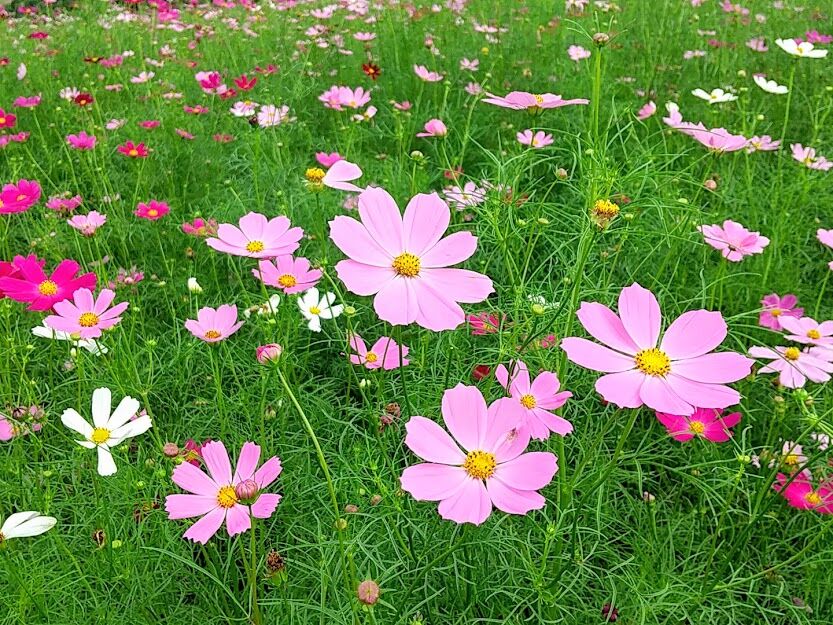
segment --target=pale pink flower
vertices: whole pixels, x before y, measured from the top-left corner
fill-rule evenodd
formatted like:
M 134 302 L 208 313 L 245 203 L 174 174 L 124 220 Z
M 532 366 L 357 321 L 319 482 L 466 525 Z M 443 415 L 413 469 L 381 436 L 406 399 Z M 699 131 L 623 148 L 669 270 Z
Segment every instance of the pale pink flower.
M 792 155 L 795 160 L 802 163 L 810 169 L 823 171 L 827 171 L 833 168 L 833 161 L 829 161 L 824 157 L 817 154 L 815 149 L 811 147 L 805 147 L 800 144 L 791 144 Z
M 461 71 L 467 71 L 476 72 L 479 68 L 479 59 L 470 60 L 464 57 L 459 61 L 459 67 Z
M 644 120 L 649 118 L 654 115 L 657 109 L 655 102 L 649 100 L 637 113 L 637 119 Z
M 804 309 L 796 306 L 798 300 L 795 295 L 789 294 L 782 297 L 774 293 L 764 297 L 761 302 L 763 309 L 760 314 L 759 319 L 759 325 L 774 330 L 782 330 L 780 320 L 782 316 L 786 316 L 799 318 L 803 316 Z
M 553 136 L 543 131 L 538 131 L 533 134 L 532 129 L 527 129 L 522 132 L 517 133 L 516 138 L 519 143 L 534 148 L 542 148 L 547 146 L 553 144 Z
M 213 343 L 224 340 L 236 332 L 243 325 L 243 321 L 237 322 L 238 315 L 237 306 L 225 304 L 215 309 L 208 307 L 201 308 L 198 312 L 196 320 L 190 319 L 186 320 L 184 326 L 196 337 L 206 342 Z
M 106 216 L 94 210 L 85 215 L 76 215 L 69 219 L 67 223 L 86 237 L 90 237 L 94 235 L 97 229 L 106 223 Z
M 92 290 L 82 287 L 74 292 L 72 298 L 57 302 L 53 306 L 53 310 L 58 314 L 47 316 L 43 323 L 52 329 L 76 335 L 81 339 L 92 339 L 100 337 L 103 331 L 113 327 L 119 323 L 121 319 L 120 315 L 128 308 L 128 302 L 123 302 L 111 307 L 116 294 L 111 289 L 103 289 L 95 299 Z
M 820 323 L 809 317 L 795 317 L 783 316 L 779 319 L 782 329 L 788 334 L 784 337 L 789 341 L 822 347 L 833 347 L 833 321 L 827 321 Z
M 482 87 L 479 83 L 475 82 L 469 82 L 464 89 L 466 93 L 472 96 L 478 96 L 482 95 L 484 91 Z
M 390 337 L 380 337 L 369 350 L 364 340 L 357 333 L 349 336 L 349 345 L 354 353 L 349 355 L 350 362 L 355 365 L 360 365 L 370 370 L 377 369 L 392 370 L 408 365 L 409 361 L 406 357 L 409 351 L 408 347 L 403 345 L 400 351 L 400 346 Z
M 444 76 L 442 74 L 432 71 L 428 70 L 425 66 L 415 64 L 413 67 L 414 72 L 418 77 L 424 81 L 429 82 L 437 82 L 442 80 Z
M 419 501 L 439 501 L 439 514 L 444 519 L 460 523 L 482 524 L 491 514 L 493 506 L 509 514 L 524 514 L 545 507 L 546 501 L 537 491 L 549 484 L 558 469 L 556 456 L 548 452 L 524 453 L 529 441 L 529 433 L 518 427 L 517 415 L 504 403 L 495 402 L 488 408 L 478 388 L 460 384 L 444 393 L 442 403 L 443 421 L 453 437 L 434 421 L 421 416 L 413 416 L 406 425 L 407 435 L 404 443 L 415 454 L 427 462 L 407 467 L 400 478 L 402 489 Z
M 520 91 L 513 91 L 502 97 L 487 93 L 488 97 L 482 100 L 485 103 L 492 104 L 500 107 L 518 110 L 526 110 L 531 113 L 536 113 L 544 109 L 556 108 L 571 105 L 586 105 L 590 101 L 586 99 L 573 99 L 565 100 L 561 96 L 550 93 L 536 94 Z
M 564 436 L 572 432 L 573 426 L 568 420 L 551 412 L 563 406 L 572 395 L 569 391 L 559 392 L 560 382 L 556 374 L 548 371 L 543 371 L 532 381 L 526 364 L 519 360 L 514 363 L 511 375 L 508 369 L 502 364 L 497 367 L 495 374 L 497 380 L 509 393 L 511 397 L 498 400 L 509 404 L 507 410 L 518 412 L 521 425 L 528 430 L 532 438 L 539 440 L 546 440 L 552 432 Z
M 756 52 L 767 52 L 768 50 L 764 37 L 755 37 L 748 40 L 745 45 L 752 50 Z
M 725 258 L 732 262 L 738 262 L 747 256 L 763 253 L 764 248 L 768 246 L 770 240 L 758 232 L 749 231 L 740 224 L 731 220 L 725 220 L 722 226 L 716 225 L 704 225 L 697 228 L 702 233 L 707 244 L 720 251 Z
M 229 224 L 220 224 L 217 230 L 217 237 L 211 237 L 206 240 L 208 246 L 218 251 L 234 255 L 255 258 L 272 258 L 293 253 L 299 246 L 299 242 L 303 236 L 303 230 L 298 227 L 290 227 L 290 220 L 283 215 L 269 219 L 262 214 L 251 212 L 239 219 L 239 227 Z
M 571 45 L 568 49 L 568 55 L 570 59 L 575 62 L 578 62 L 591 56 L 591 52 L 581 46 L 577 45 Z
M 595 390 L 606 400 L 624 408 L 636 408 L 645 405 L 657 411 L 686 416 L 694 413 L 695 407 L 722 408 L 739 403 L 740 394 L 726 385 L 747 376 L 751 372 L 752 360 L 734 352 L 712 352 L 727 336 L 727 326 L 719 312 L 697 310 L 686 312 L 671 323 L 660 340 L 662 320 L 658 302 L 651 292 L 635 283 L 623 289 L 619 296 L 618 315 L 602 304 L 583 302 L 577 315 L 587 332 L 603 344 L 576 337 L 563 338 L 561 345 L 570 360 L 583 367 L 607 373 L 596 381 Z
M 770 360 L 770 363 L 758 370 L 758 374 L 778 373 L 780 385 L 789 388 L 802 388 L 808 379 L 813 382 L 820 383 L 828 381 L 833 370 L 833 350 L 813 347 L 802 351 L 795 347 L 752 347 L 749 351 L 750 355 L 758 359 Z
M 443 190 L 443 195 L 451 204 L 456 210 L 461 211 L 467 208 L 482 204 L 486 197 L 486 189 L 479 187 L 473 181 L 469 181 L 462 186 L 452 186 L 448 187 Z
M 778 149 L 781 144 L 781 140 L 774 140 L 768 135 L 764 135 L 762 136 L 754 136 L 750 138 L 746 149 L 748 153 L 751 153 L 759 151 L 773 151 Z
M 296 258 L 290 255 L 278 256 L 274 262 L 269 260 L 260 260 L 257 269 L 252 270 L 253 275 L 265 284 L 280 289 L 287 295 L 305 291 L 315 286 L 322 276 L 322 271 L 318 269 L 310 269 L 310 261 L 304 257 Z
M 417 137 L 444 137 L 448 134 L 448 129 L 442 120 L 436 119 L 430 119 L 424 126 L 424 131 L 416 134 Z

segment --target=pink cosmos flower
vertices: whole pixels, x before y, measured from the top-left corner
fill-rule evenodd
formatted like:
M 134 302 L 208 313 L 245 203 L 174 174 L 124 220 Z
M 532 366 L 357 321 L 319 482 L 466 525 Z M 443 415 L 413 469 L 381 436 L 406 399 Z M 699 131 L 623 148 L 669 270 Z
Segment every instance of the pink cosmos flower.
M 756 52 L 768 52 L 768 46 L 767 46 L 764 38 L 760 37 L 755 37 L 748 40 L 745 45 L 752 50 Z
M 107 219 L 105 215 L 95 211 L 91 211 L 86 215 L 76 215 L 69 219 L 67 223 L 86 237 L 90 237 L 94 235 L 97 229 L 105 224 Z
M 552 144 L 553 142 L 553 136 L 542 131 L 538 131 L 533 134 L 532 129 L 527 129 L 522 132 L 517 133 L 516 138 L 520 144 L 529 146 L 532 148 L 542 148 Z
M 5 112 L 1 107 L 0 110 L 0 129 L 8 129 L 13 128 L 16 124 L 16 116 L 13 114 Z
M 670 324 L 660 342 L 661 313 L 657 300 L 651 292 L 635 283 L 621 291 L 618 304 L 619 316 L 602 304 L 583 302 L 577 315 L 584 328 L 603 345 L 581 338 L 573 337 L 563 338 L 561 345 L 570 360 L 583 367 L 607 373 L 596 381 L 595 389 L 606 400 L 622 408 L 636 408 L 645 405 L 657 411 L 686 416 L 693 414 L 696 407 L 709 408 L 723 408 L 740 402 L 740 394 L 726 385 L 749 375 L 753 361 L 735 352 L 711 353 L 727 336 L 727 327 L 720 312 L 697 310 L 686 312 Z
M 752 347 L 749 351 L 749 355 L 759 359 L 770 360 L 770 363 L 758 370 L 758 374 L 778 373 L 780 385 L 789 388 L 803 388 L 807 380 L 818 383 L 827 382 L 833 372 L 833 350 L 813 347 L 802 351 L 795 347 Z
M 761 301 L 763 308 L 759 317 L 759 325 L 774 330 L 782 330 L 780 320 L 782 316 L 797 317 L 803 317 L 804 309 L 796 306 L 798 301 L 796 295 L 788 294 L 782 297 L 774 293 L 764 297 Z
M 424 126 L 424 131 L 416 134 L 417 137 L 442 137 L 447 136 L 448 130 L 445 124 L 440 119 L 430 119 Z
M 281 499 L 281 495 L 261 492 L 276 480 L 282 470 L 280 459 L 276 456 L 270 457 L 258 470 L 261 448 L 252 442 L 243 443 L 236 469 L 232 475 L 230 458 L 224 444 L 218 441 L 211 441 L 201 447 L 200 454 L 207 469 L 208 475 L 189 462 L 183 462 L 175 468 L 172 477 L 173 482 L 190 494 L 174 494 L 166 496 L 165 509 L 171 520 L 202 516 L 182 537 L 205 545 L 225 521 L 229 537 L 251 529 L 251 517 L 265 519 L 272 515 Z
M 561 96 L 550 93 L 536 94 L 520 91 L 513 91 L 502 97 L 487 93 L 488 97 L 481 100 L 485 103 L 492 104 L 501 107 L 516 110 L 526 110 L 531 113 L 537 113 L 544 109 L 556 108 L 571 105 L 586 105 L 590 101 L 586 99 L 571 99 L 565 100 Z
M 254 258 L 271 258 L 291 254 L 298 249 L 300 240 L 303 236 L 303 230 L 299 227 L 290 227 L 290 220 L 283 215 L 270 219 L 259 213 L 251 212 L 239 219 L 239 227 L 229 224 L 218 225 L 217 237 L 207 238 L 206 243 L 215 250 L 233 255 Z
M 370 91 L 366 91 L 361 86 L 354 89 L 347 87 L 339 87 L 338 95 L 340 104 L 349 108 L 356 109 L 361 108 L 370 102 L 371 96 Z
M 461 187 L 456 185 L 447 187 L 443 190 L 443 195 L 456 210 L 461 211 L 471 207 L 480 205 L 485 201 L 487 192 L 485 188 L 478 187 L 476 183 L 472 181 L 468 181 Z
M 722 417 L 723 409 L 706 409 L 697 407 L 691 416 L 674 415 L 662 412 L 656 412 L 657 418 L 667 430 L 669 435 L 675 440 L 685 442 L 697 437 L 713 442 L 721 443 L 730 440 L 732 436 L 731 428 L 738 424 L 741 419 L 741 413 L 737 411 Z
M 649 118 L 655 114 L 657 109 L 655 102 L 649 100 L 637 113 L 637 119 L 643 121 Z
M 761 151 L 773 151 L 779 149 L 781 144 L 781 140 L 774 140 L 768 135 L 764 135 L 762 136 L 754 136 L 750 138 L 746 149 L 748 153 L 751 153 Z
M 46 317 L 44 324 L 54 330 L 65 332 L 76 335 L 81 339 L 93 339 L 101 336 L 102 331 L 113 327 L 119 323 L 121 319 L 120 315 L 128 308 L 128 302 L 122 302 L 111 307 L 116 294 L 111 289 L 102 289 L 98 296 L 94 298 L 92 290 L 85 288 L 80 288 L 73 293 L 71 302 L 69 299 L 57 302 L 52 306 L 57 314 Z
M 22 108 L 35 108 L 40 104 L 42 97 L 39 95 L 36 96 L 20 96 L 15 99 L 13 103 L 15 107 Z
M 125 143 L 117 147 L 118 152 L 130 158 L 144 158 L 148 156 L 149 152 L 144 143 L 135 144 L 131 141 L 126 141 Z
M 138 203 L 134 215 L 140 218 L 155 221 L 162 218 L 170 212 L 170 208 L 166 202 L 162 202 L 155 200 L 151 200 L 147 203 L 143 202 Z
M 394 200 L 384 189 L 370 187 L 358 196 L 360 222 L 348 216 L 338 216 L 330 222 L 330 237 L 341 251 L 350 258 L 336 264 L 336 271 L 348 290 L 358 295 L 374 295 L 374 309 L 381 319 L 395 325 L 406 325 L 414 322 L 425 328 L 437 331 L 455 328 L 464 321 L 464 313 L 457 302 L 474 303 L 483 301 L 493 291 L 492 282 L 487 276 L 471 271 L 449 267 L 468 259 L 476 251 L 477 239 L 470 232 L 460 231 L 442 239 L 450 221 L 450 208 L 437 194 L 419 194 L 410 200 L 403 218 Z
M 4 185 L 0 191 L 0 214 L 7 214 L 24 212 L 28 210 L 39 201 L 41 194 L 41 188 L 38 182 L 22 179 L 15 183 L 11 183 Z
M 780 324 L 783 330 L 787 333 L 786 339 L 794 342 L 822 347 L 833 347 L 833 321 L 827 321 L 820 323 L 809 317 L 780 317 Z
M 498 332 L 502 323 L 505 323 L 506 316 L 502 314 L 501 318 L 494 314 L 486 312 L 471 314 L 466 316 L 466 320 L 471 328 L 471 334 L 475 336 L 481 335 L 494 334 Z
M 337 152 L 330 153 L 322 152 L 317 152 L 315 155 L 317 161 L 325 168 L 329 168 L 337 162 L 344 158 Z
M 205 237 L 217 234 L 218 228 L 218 223 L 214 218 L 206 220 L 200 217 L 196 217 L 192 222 L 186 222 L 181 225 L 182 231 L 186 234 L 199 237 Z
M 265 284 L 279 289 L 288 295 L 303 292 L 315 286 L 322 276 L 322 271 L 318 269 L 310 269 L 310 263 L 308 259 L 302 257 L 296 258 L 290 255 L 278 256 L 274 262 L 269 260 L 260 260 L 257 269 L 252 270 L 253 275 Z
M 400 357 L 402 366 L 406 366 L 410 363 L 406 357 L 409 351 L 408 347 L 403 345 L 400 352 L 400 347 L 391 337 L 380 337 L 369 350 L 364 340 L 357 334 L 352 334 L 349 338 L 349 346 L 356 353 L 348 355 L 351 364 L 364 366 L 368 370 L 377 369 L 392 370 L 400 367 Z
M 196 320 L 190 319 L 186 320 L 184 325 L 194 336 L 206 342 L 213 343 L 224 340 L 236 332 L 243 325 L 243 321 L 237 322 L 238 315 L 237 306 L 225 304 L 215 309 L 208 307 L 201 308 L 198 312 Z
M 421 65 L 414 64 L 413 69 L 416 75 L 422 80 L 428 82 L 437 82 L 443 80 L 444 76 L 440 73 L 428 70 L 425 66 Z
M 832 249 L 833 249 L 833 229 L 826 230 L 824 229 L 817 229 L 817 239 L 824 245 Z
M 773 485 L 773 489 L 780 493 L 791 507 L 803 510 L 810 510 L 825 514 L 833 514 L 833 480 L 826 478 L 814 487 L 809 471 L 803 471 L 788 483 L 791 477 L 779 472 L 776 481 Z
M 66 140 L 71 147 L 78 150 L 90 150 L 94 148 L 96 144 L 96 137 L 93 135 L 89 135 L 84 131 L 82 131 L 77 134 L 73 134 L 67 135 Z
M 833 168 L 833 161 L 829 161 L 824 157 L 817 154 L 815 149 L 811 147 L 805 147 L 800 144 L 791 144 L 792 155 L 795 160 L 802 163 L 810 169 L 823 171 L 827 171 Z
M 57 196 L 50 197 L 45 204 L 48 209 L 63 213 L 70 213 L 80 206 L 83 200 L 80 195 L 76 195 L 70 198 Z
M 745 149 L 749 144 L 749 140 L 742 135 L 735 135 L 722 128 L 707 129 L 703 128 L 702 124 L 697 127 L 693 127 L 685 130 L 685 134 L 687 134 L 709 149 L 719 153 L 739 151 Z
M 407 434 L 405 443 L 412 452 L 428 462 L 407 467 L 400 478 L 402 489 L 419 501 L 439 501 L 439 514 L 444 519 L 460 523 L 482 524 L 490 515 L 493 505 L 506 513 L 522 515 L 545 506 L 545 499 L 537 491 L 549 483 L 558 469 L 556 456 L 548 452 L 525 452 L 530 434 L 518 426 L 517 413 L 505 410 L 507 404 L 496 402 L 488 406 L 477 387 L 459 385 L 444 392 L 442 403 L 443 420 L 451 436 L 438 424 L 422 416 L 413 416 L 406 425 Z
M 568 55 L 570 59 L 575 62 L 578 62 L 591 56 L 591 52 L 581 46 L 577 45 L 571 45 L 568 49 Z
M 331 165 L 321 180 L 322 184 L 328 187 L 344 191 L 361 192 L 361 188 L 353 184 L 350 181 L 358 179 L 363 173 L 359 166 L 341 158 Z
M 547 440 L 552 432 L 564 436 L 572 432 L 573 426 L 568 420 L 551 412 L 563 406 L 572 395 L 569 391 L 559 392 L 560 382 L 556 374 L 548 371 L 541 372 L 532 382 L 526 364 L 519 360 L 514 363 L 511 375 L 504 365 L 499 365 L 495 372 L 496 379 L 509 393 L 511 397 L 498 400 L 507 404 L 507 410 L 517 412 L 521 418 L 520 422 L 535 440 Z
M 738 262 L 747 256 L 762 253 L 765 247 L 769 244 L 770 240 L 758 232 L 753 232 L 748 230 L 740 224 L 731 220 L 725 220 L 722 226 L 716 225 L 704 225 L 697 228 L 703 235 L 707 244 L 720 251 L 725 258 L 732 262 Z
M 46 311 L 52 309 L 55 303 L 72 297 L 77 290 L 82 288 L 93 289 L 96 284 L 96 274 L 88 273 L 75 277 L 81 267 L 75 261 L 68 259 L 61 261 L 49 277 L 43 272 L 44 261 L 40 261 L 33 255 L 26 257 L 18 256 L 14 258 L 13 265 L 17 270 L 17 275 L 10 275 L 0 278 L 0 289 L 8 298 L 29 304 L 28 311 Z
M 271 344 L 261 345 L 256 348 L 256 359 L 261 364 L 267 364 L 279 359 L 283 351 L 282 345 L 272 343 Z

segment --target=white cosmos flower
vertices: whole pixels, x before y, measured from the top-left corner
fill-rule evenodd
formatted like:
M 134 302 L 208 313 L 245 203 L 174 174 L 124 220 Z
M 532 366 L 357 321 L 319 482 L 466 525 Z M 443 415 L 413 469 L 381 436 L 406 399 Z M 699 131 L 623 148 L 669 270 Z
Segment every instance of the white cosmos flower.
M 726 92 L 723 89 L 717 88 L 708 93 L 702 89 L 696 89 L 691 92 L 693 95 L 706 101 L 710 104 L 729 102 L 737 100 L 737 96 Z
M 779 84 L 773 80 L 768 80 L 764 75 L 756 74 L 753 79 L 757 86 L 766 92 L 772 94 L 782 95 L 788 93 L 789 90 L 787 86 Z
M 32 334 L 39 337 L 55 340 L 67 341 L 71 341 L 74 347 L 80 347 L 88 351 L 97 356 L 103 355 L 108 352 L 108 348 L 94 339 L 79 339 L 68 332 L 53 329 L 49 327 L 44 323 L 43 325 L 34 327 L 31 330 Z
M 336 297 L 334 293 L 330 292 L 320 295 L 318 289 L 314 287 L 306 291 L 298 300 L 298 305 L 302 314 L 308 321 L 308 325 L 309 329 L 315 332 L 321 332 L 321 319 L 333 319 L 339 316 L 343 311 L 343 305 L 332 305 Z
M 248 308 L 243 311 L 243 316 L 248 319 L 252 313 L 256 313 L 259 315 L 272 315 L 276 313 L 281 300 L 280 296 L 278 294 L 274 294 L 265 302 Z
M 54 517 L 44 516 L 35 511 L 12 513 L 5 521 L 0 528 L 0 543 L 7 539 L 37 536 L 44 533 L 56 525 L 57 521 Z
M 190 292 L 195 293 L 202 293 L 203 289 L 195 277 L 190 277 L 187 281 L 187 287 Z
M 141 406 L 136 399 L 128 396 L 123 398 L 111 415 L 111 390 L 103 387 L 95 390 L 92 396 L 92 409 L 93 425 L 89 424 L 78 412 L 71 408 L 65 410 L 61 416 L 62 423 L 67 427 L 82 435 L 83 439 L 75 442 L 88 449 L 98 449 L 98 473 L 103 476 L 115 475 L 117 469 L 110 450 L 128 438 L 134 437 L 145 432 L 152 427 L 151 419 L 147 414 L 131 420 Z
M 783 50 L 789 54 L 797 57 L 812 58 L 824 58 L 828 54 L 828 50 L 816 49 L 812 43 L 806 41 L 799 44 L 792 39 L 776 39 L 776 44 Z

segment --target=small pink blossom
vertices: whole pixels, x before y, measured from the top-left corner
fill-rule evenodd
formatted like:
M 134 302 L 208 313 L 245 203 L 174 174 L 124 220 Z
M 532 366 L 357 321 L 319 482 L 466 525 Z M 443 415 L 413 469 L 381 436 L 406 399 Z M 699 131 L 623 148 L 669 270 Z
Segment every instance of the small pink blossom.
M 649 118 L 655 114 L 657 109 L 655 102 L 649 100 L 637 113 L 637 119 L 643 121 Z
M 553 136 L 543 131 L 538 131 L 533 134 L 532 129 L 527 129 L 522 132 L 517 133 L 516 138 L 519 143 L 534 148 L 539 149 L 553 144 Z
M 337 162 L 344 159 L 338 152 L 327 153 L 325 152 L 317 152 L 315 155 L 317 162 L 325 168 L 329 168 Z
M 147 202 L 142 202 L 138 203 L 134 215 L 140 218 L 152 221 L 160 220 L 170 212 L 170 206 L 165 202 L 154 200 L 150 200 Z
M 833 480 L 825 478 L 815 486 L 808 471 L 804 471 L 793 477 L 778 473 L 776 481 L 773 485 L 773 489 L 780 493 L 790 506 L 802 510 L 809 510 L 824 514 L 833 514 Z
M 92 135 L 88 135 L 85 131 L 82 131 L 77 134 L 73 134 L 67 135 L 66 140 L 71 147 L 78 150 L 90 150 L 94 148 L 96 144 L 96 137 Z
M 826 321 L 819 323 L 810 317 L 797 317 L 782 316 L 779 320 L 782 328 L 786 334 L 785 338 L 790 341 L 810 345 L 822 347 L 833 347 L 833 321 Z
M 591 52 L 581 46 L 577 45 L 571 45 L 568 49 L 568 55 L 570 59 L 575 62 L 578 62 L 591 56 Z
M 253 258 L 272 258 L 293 253 L 299 246 L 299 242 L 303 236 L 303 230 L 298 227 L 290 227 L 290 220 L 283 215 L 269 219 L 264 215 L 251 212 L 239 219 L 239 227 L 231 224 L 219 224 L 216 237 L 211 237 L 206 240 L 208 246 L 220 252 Z
M 71 300 L 67 299 L 55 303 L 53 307 L 56 314 L 48 316 L 44 321 L 45 325 L 56 330 L 76 335 L 81 339 L 94 339 L 100 337 L 103 331 L 112 328 L 120 322 L 122 313 L 128 308 L 128 302 L 122 302 L 111 307 L 116 294 L 112 289 L 102 289 L 96 298 L 90 289 L 82 288 L 74 292 Z
M 731 220 L 725 220 L 722 226 L 716 225 L 704 225 L 697 228 L 703 235 L 707 244 L 720 251 L 725 258 L 732 262 L 738 262 L 747 256 L 763 253 L 764 248 L 768 246 L 770 240 L 759 233 L 748 230 L 740 224 Z
M 568 391 L 559 392 L 560 382 L 556 374 L 549 371 L 543 371 L 532 380 L 526 364 L 519 360 L 514 362 L 511 373 L 502 363 L 494 372 L 497 380 L 509 393 L 511 397 L 498 400 L 507 404 L 507 410 L 517 412 L 522 426 L 527 429 L 532 437 L 537 440 L 547 440 L 552 432 L 565 437 L 573 431 L 573 426 L 568 420 L 552 412 L 565 404 L 573 394 Z
M 758 374 L 778 373 L 780 385 L 789 388 L 803 388 L 807 380 L 818 383 L 828 382 L 833 371 L 833 350 L 813 347 L 802 351 L 795 347 L 777 347 L 773 348 L 756 346 L 749 349 L 749 354 L 755 358 L 770 361 L 767 365 L 758 370 Z
M 281 290 L 288 295 L 302 292 L 316 286 L 322 275 L 322 271 L 318 269 L 311 269 L 309 260 L 303 257 L 295 258 L 289 254 L 277 257 L 274 261 L 264 259 L 259 261 L 258 268 L 252 270 L 253 275 L 267 285 Z
M 70 226 L 77 230 L 83 235 L 87 237 L 93 236 L 98 228 L 104 225 L 107 219 L 105 215 L 93 210 L 86 215 L 76 215 L 66 221 Z
M 803 316 L 804 309 L 796 306 L 798 300 L 795 295 L 789 294 L 782 297 L 774 293 L 763 297 L 761 301 L 763 308 L 759 317 L 759 325 L 774 330 L 781 330 L 782 328 L 780 321 L 781 317 L 792 317 L 799 318 Z
M 184 325 L 194 336 L 208 343 L 214 343 L 224 340 L 236 332 L 243 325 L 243 321 L 237 322 L 238 315 L 237 306 L 225 304 L 216 309 L 208 307 L 201 308 L 198 312 L 196 320 L 190 319 L 186 320 Z
M 370 370 L 376 369 L 393 370 L 409 364 L 407 357 L 409 350 L 408 346 L 400 346 L 391 337 L 381 337 L 369 349 L 363 339 L 357 334 L 351 334 L 349 338 L 349 347 L 355 352 L 349 355 L 349 359 L 352 364 L 362 366 Z
M 800 144 L 791 144 L 792 155 L 795 160 L 803 164 L 810 169 L 822 171 L 827 171 L 833 168 L 833 161 L 829 161 L 824 157 L 817 154 L 815 149 L 811 147 L 805 147 Z
M 449 131 L 446 126 L 440 119 L 430 119 L 424 126 L 424 131 L 416 134 L 417 137 L 445 137 Z
M 425 66 L 414 64 L 413 67 L 414 73 L 422 80 L 428 82 L 437 82 L 443 80 L 444 76 L 440 73 L 428 70 Z
M 738 424 L 741 419 L 741 412 L 736 412 L 723 416 L 723 409 L 712 409 L 696 408 L 693 414 L 689 417 L 661 412 L 657 412 L 656 416 L 674 440 L 685 442 L 697 437 L 713 442 L 721 443 L 730 440 L 732 433 L 730 429 Z

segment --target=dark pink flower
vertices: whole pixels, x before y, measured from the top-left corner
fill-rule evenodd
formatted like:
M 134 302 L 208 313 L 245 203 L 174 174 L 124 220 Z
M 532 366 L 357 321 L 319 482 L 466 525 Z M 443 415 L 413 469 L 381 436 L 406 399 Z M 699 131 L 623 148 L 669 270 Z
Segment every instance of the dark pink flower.
M 9 299 L 30 304 L 28 309 L 34 311 L 44 311 L 52 309 L 55 303 L 72 297 L 76 290 L 83 288 L 94 289 L 96 282 L 96 274 L 88 273 L 75 277 L 81 267 L 73 260 L 62 260 L 49 277 L 43 272 L 44 261 L 39 261 L 33 254 L 28 257 L 16 256 L 13 264 L 18 271 L 17 275 L 0 278 L 0 289 Z

